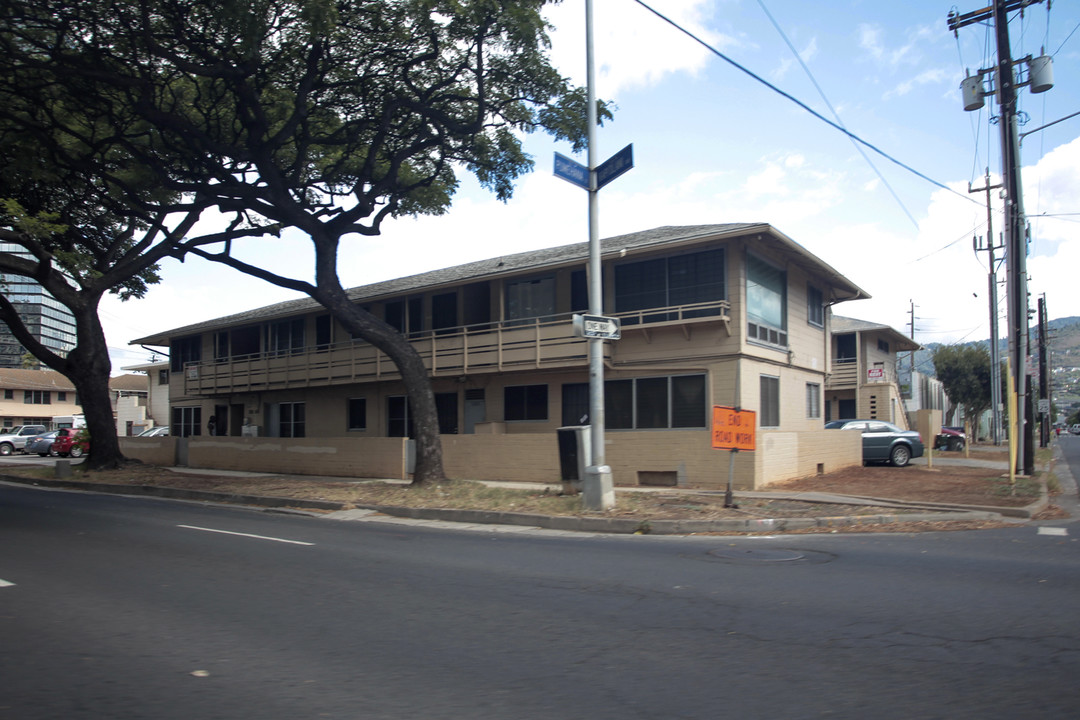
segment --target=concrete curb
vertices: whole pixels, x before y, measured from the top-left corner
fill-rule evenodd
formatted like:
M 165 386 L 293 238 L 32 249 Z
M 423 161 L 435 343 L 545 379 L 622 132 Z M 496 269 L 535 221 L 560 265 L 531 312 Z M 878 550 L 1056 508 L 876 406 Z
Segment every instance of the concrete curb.
M 968 509 L 945 506 L 930 508 L 927 503 L 913 504 L 909 507 L 926 508 L 927 512 L 818 517 L 772 518 L 735 518 L 715 520 L 649 520 L 587 516 L 560 516 L 492 511 L 369 505 L 348 505 L 337 502 L 223 493 L 153 486 L 88 483 L 68 480 L 40 479 L 0 475 L 0 480 L 19 484 L 113 494 L 248 505 L 272 508 L 291 508 L 330 511 L 342 511 L 352 507 L 373 511 L 390 517 L 475 524 L 515 526 L 590 533 L 679 535 L 716 532 L 778 532 L 814 528 L 842 528 L 910 522 L 994 521 L 1016 508 L 991 508 Z M 891 499 L 889 506 L 906 507 Z M 1016 513 L 1015 517 L 1031 517 Z

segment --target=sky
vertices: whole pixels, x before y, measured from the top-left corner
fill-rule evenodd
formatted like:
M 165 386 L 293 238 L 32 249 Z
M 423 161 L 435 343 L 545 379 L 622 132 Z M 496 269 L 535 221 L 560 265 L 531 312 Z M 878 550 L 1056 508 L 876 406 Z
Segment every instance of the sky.
M 599 235 L 609 237 L 661 226 L 767 222 L 836 269 L 873 297 L 834 306 L 834 313 L 885 324 L 908 335 L 914 306 L 914 339 L 927 345 L 989 338 L 988 253 L 973 251 L 973 237 L 988 237 L 986 193 L 968 191 L 1001 182 L 1001 137 L 993 94 L 981 111 L 964 112 L 960 80 L 996 63 L 993 27 L 974 24 L 952 34 L 945 20 L 951 8 L 963 13 L 986 7 L 982 0 L 963 7 L 919 0 L 902 3 L 850 0 L 821 3 L 798 0 L 649 0 L 646 4 L 698 38 L 693 39 L 634 0 L 594 0 L 596 95 L 615 104 L 615 117 L 597 132 L 597 155 L 602 161 L 632 142 L 635 167 L 599 191 Z M 1059 0 L 1048 10 L 1044 1 L 1010 17 L 1012 57 L 1052 56 L 1055 87 L 1039 95 L 1020 87 L 1022 188 L 1032 233 L 1027 263 L 1031 297 L 1045 296 L 1050 319 L 1080 315 L 1080 167 L 1080 115 L 1080 69 L 1080 2 Z M 536 168 L 519 181 L 512 200 L 502 203 L 465 174 L 451 210 L 441 217 L 387 220 L 379 237 L 345 239 L 338 272 L 347 288 L 486 258 L 588 240 L 587 192 L 552 174 L 554 152 L 586 160 L 545 135 L 524 139 Z M 163 281 L 139 300 L 105 299 L 101 310 L 114 370 L 153 359 L 132 339 L 301 296 L 196 258 L 162 264 Z M 585 0 L 565 0 L 549 9 L 553 63 L 577 84 L 585 85 Z M 240 252 L 274 271 L 309 281 L 313 276 L 308 240 L 295 231 L 282 238 L 247 244 Z M 776 91 L 780 89 L 874 147 L 867 149 Z M 1003 226 L 998 190 L 993 190 L 992 233 L 999 243 Z M 1005 292 L 1001 284 L 998 307 L 1004 328 Z M 720 55 L 760 77 L 753 78 Z

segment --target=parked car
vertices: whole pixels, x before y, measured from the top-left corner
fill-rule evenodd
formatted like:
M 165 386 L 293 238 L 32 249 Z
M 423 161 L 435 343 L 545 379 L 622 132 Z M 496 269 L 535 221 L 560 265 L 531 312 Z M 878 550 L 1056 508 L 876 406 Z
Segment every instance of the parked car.
M 24 448 L 24 452 L 28 454 L 37 454 L 42 457 L 50 455 L 53 443 L 59 431 L 51 431 L 46 433 L 31 437 L 27 442 Z
M 832 421 L 825 424 L 825 429 L 836 429 L 862 431 L 863 462 L 888 462 L 897 467 L 906 466 L 911 459 L 922 456 L 924 452 L 924 445 L 918 432 L 903 430 L 890 423 L 878 420 L 853 419 Z
M 1080 435 L 1080 423 L 1074 424 L 1069 428 L 1069 432 L 1072 434 Z
M 43 425 L 24 425 L 14 427 L 10 431 L 0 435 L 0 455 L 7 456 L 12 454 L 18 450 L 24 450 L 26 444 L 30 438 L 45 433 L 48 429 Z
M 166 425 L 146 429 L 136 437 L 152 437 L 169 436 L 169 427 Z
M 58 431 L 53 443 L 51 453 L 56 456 L 78 458 L 89 452 L 89 441 L 85 434 L 79 434 L 79 432 L 72 429 L 62 429 Z
M 939 450 L 962 451 L 966 444 L 966 435 L 961 427 L 951 426 L 942 426 L 940 434 L 936 436 L 934 448 Z

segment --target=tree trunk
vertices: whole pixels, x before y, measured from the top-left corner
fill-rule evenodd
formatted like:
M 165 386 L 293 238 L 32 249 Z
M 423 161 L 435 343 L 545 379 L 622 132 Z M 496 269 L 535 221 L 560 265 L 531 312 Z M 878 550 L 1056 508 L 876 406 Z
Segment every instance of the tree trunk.
M 63 372 L 74 384 L 84 413 L 90 438 L 90 452 L 85 462 L 90 470 L 110 469 L 119 467 L 124 459 L 120 449 L 113 411 L 109 385 L 111 365 L 103 329 L 94 303 L 91 308 L 81 308 L 75 312 L 78 344 L 68 355 Z
M 398 368 L 406 388 L 416 441 L 416 462 L 413 478 L 413 485 L 448 481 L 445 477 L 437 411 L 428 373 L 422 359 L 410 342 L 394 328 L 365 311 L 349 300 L 335 273 L 332 281 L 320 276 L 317 290 L 310 294 L 321 304 L 352 334 L 361 338 L 388 355 Z

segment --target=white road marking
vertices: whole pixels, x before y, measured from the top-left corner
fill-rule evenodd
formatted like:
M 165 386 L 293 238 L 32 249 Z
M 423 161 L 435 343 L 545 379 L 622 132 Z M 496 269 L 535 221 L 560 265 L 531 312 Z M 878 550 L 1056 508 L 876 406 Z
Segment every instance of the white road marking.
M 1066 528 L 1050 527 L 1039 527 L 1037 535 L 1065 536 L 1069 535 Z
M 178 527 L 215 533 L 231 535 L 271 541 L 306 546 L 313 546 L 314 543 L 300 541 L 245 533 L 186 525 L 178 525 Z
M 14 583 L 0 579 L 0 587 L 10 587 L 15 585 L 15 583 Z

